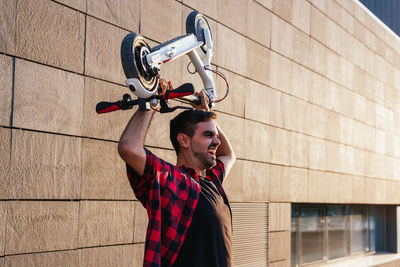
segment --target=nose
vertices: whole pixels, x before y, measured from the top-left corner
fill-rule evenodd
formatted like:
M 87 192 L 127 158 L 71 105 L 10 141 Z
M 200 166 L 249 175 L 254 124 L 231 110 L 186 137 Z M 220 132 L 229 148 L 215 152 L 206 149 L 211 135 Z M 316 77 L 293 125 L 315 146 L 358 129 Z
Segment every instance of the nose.
M 214 144 L 217 146 L 219 146 L 221 142 L 220 141 L 217 137 L 214 137 L 213 141 L 213 145 Z

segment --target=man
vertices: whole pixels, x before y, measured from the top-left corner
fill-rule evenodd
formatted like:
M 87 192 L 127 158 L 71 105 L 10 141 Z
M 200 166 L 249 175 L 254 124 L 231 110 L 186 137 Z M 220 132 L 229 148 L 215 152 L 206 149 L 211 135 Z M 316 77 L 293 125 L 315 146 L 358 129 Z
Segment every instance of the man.
M 138 110 L 128 124 L 120 140 L 118 147 L 119 154 L 127 164 L 128 177 L 137 198 L 147 210 L 149 221 L 146 238 L 144 266 L 205 267 L 221 267 L 232 266 L 231 213 L 228 200 L 222 187 L 223 178 L 228 174 L 236 158 L 231 146 L 228 140 L 215 121 L 216 114 L 209 111 L 207 98 L 204 90 L 198 95 L 201 99 L 201 104 L 179 114 L 170 123 L 170 138 L 177 155 L 177 165 L 175 166 L 160 159 L 144 148 L 145 136 L 154 111 L 142 111 Z

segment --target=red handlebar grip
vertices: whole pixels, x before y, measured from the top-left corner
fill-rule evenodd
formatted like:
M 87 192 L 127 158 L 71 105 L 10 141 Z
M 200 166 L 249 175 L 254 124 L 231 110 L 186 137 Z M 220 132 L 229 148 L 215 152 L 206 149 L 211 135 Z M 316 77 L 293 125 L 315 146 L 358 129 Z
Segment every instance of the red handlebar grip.
M 165 92 L 165 98 L 168 99 L 178 98 L 194 94 L 194 88 L 193 84 L 189 83 L 186 83 L 173 90 L 169 90 Z
M 96 111 L 99 115 L 100 114 L 106 113 L 114 111 L 121 110 L 120 105 L 119 107 L 119 102 L 101 102 L 96 105 Z

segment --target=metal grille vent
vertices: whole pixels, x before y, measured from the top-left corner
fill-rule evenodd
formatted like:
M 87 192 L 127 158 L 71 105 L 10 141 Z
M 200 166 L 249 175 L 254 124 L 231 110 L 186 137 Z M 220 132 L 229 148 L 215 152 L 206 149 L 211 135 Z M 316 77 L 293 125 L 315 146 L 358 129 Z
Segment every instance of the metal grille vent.
M 268 203 L 231 203 L 233 226 L 233 263 L 235 267 L 263 267 L 268 266 Z

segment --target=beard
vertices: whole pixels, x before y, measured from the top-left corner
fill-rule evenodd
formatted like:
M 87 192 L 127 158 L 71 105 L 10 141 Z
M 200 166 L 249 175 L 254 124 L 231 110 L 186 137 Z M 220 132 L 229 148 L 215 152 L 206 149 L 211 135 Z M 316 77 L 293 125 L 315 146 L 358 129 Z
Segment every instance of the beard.
M 216 164 L 216 155 L 212 156 L 207 152 L 209 151 L 203 152 L 197 151 L 194 149 L 192 144 L 192 153 L 194 157 L 200 161 L 204 168 L 204 169 L 208 169 L 215 166 Z M 210 145 L 210 147 L 215 147 L 214 145 Z

